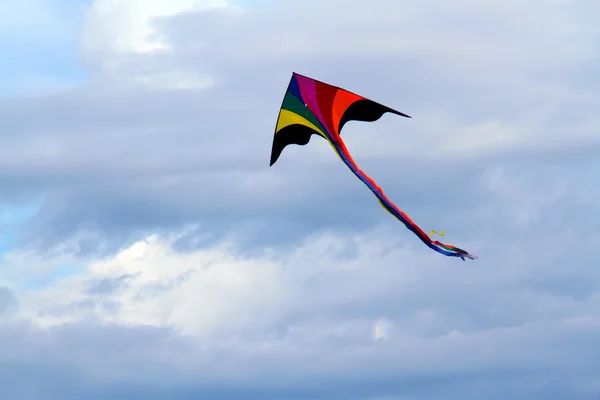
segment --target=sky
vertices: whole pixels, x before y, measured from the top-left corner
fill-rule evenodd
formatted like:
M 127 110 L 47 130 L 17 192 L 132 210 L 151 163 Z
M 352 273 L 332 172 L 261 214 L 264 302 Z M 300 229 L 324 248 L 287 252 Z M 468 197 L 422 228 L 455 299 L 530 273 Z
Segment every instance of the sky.
M 600 78 L 599 4 L 596 0 L 408 1 L 390 0 L 348 1 L 198 0 L 22 0 L 6 6 L 0 17 L 0 104 L 0 392 L 9 400 L 131 399 L 394 400 L 544 399 L 596 400 L 600 398 L 600 272 L 596 249 L 600 248 Z M 308 146 L 288 146 L 274 167 L 268 165 L 276 117 L 292 71 L 343 87 L 413 116 L 409 120 L 389 114 L 374 123 L 348 123 L 343 137 L 356 162 L 425 231 L 445 231 L 443 240 L 480 257 L 466 262 L 434 253 L 388 213 L 322 140 L 312 139 Z

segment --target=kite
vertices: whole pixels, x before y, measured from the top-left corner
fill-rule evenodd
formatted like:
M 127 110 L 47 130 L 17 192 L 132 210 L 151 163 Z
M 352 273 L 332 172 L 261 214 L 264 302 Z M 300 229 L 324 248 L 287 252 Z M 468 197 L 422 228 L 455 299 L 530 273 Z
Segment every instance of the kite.
M 349 168 L 377 197 L 383 208 L 399 220 L 431 249 L 447 256 L 473 259 L 478 258 L 459 248 L 433 240 L 416 225 L 409 217 L 387 198 L 380 187 L 359 168 L 351 156 L 341 137 L 342 128 L 349 121 L 375 122 L 387 112 L 408 118 L 412 117 L 381 104 L 346 90 L 299 74 L 294 72 L 287 88 L 277 120 L 272 146 L 270 167 L 276 162 L 285 147 L 291 144 L 303 146 L 309 143 L 312 135 L 317 135 L 327 140 L 339 157 Z

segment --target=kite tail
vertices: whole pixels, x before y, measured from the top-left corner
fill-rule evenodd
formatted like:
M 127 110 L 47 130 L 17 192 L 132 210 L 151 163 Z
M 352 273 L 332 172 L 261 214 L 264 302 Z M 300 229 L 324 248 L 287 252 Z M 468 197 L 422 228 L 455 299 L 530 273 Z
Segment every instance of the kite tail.
M 331 143 L 340 157 L 350 169 L 375 195 L 379 200 L 384 209 L 401 221 L 405 226 L 421 239 L 422 242 L 435 251 L 444 255 L 452 257 L 458 257 L 465 261 L 465 258 L 473 259 L 477 259 L 477 256 L 469 254 L 468 252 L 452 245 L 442 243 L 438 241 L 434 241 L 402 211 L 393 203 L 387 197 L 379 186 L 365 173 L 360 169 L 352 158 L 348 150 L 339 135 L 335 135 L 337 136 Z

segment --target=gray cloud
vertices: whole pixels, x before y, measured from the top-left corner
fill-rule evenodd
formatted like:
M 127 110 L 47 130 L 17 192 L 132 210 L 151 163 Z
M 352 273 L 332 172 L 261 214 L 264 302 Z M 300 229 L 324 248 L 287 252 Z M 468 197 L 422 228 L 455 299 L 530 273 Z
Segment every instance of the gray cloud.
M 457 325 L 464 316 L 480 318 L 467 309 L 462 316 L 440 311 L 449 325 L 460 329 L 444 334 L 427 334 L 414 328 L 428 325 L 427 314 L 404 322 L 402 317 L 393 317 L 395 334 L 383 342 L 370 343 L 364 339 L 369 325 L 341 313 L 328 314 L 313 307 L 312 319 L 289 321 L 283 335 L 268 339 L 269 330 L 248 334 L 235 340 L 227 335 L 203 344 L 173 334 L 170 330 L 147 327 L 102 326 L 90 324 L 67 325 L 43 331 L 29 330 L 24 327 L 4 328 L 1 335 L 3 348 L 11 350 L 3 355 L 9 362 L 3 365 L 4 375 L 10 378 L 5 390 L 15 399 L 34 399 L 56 393 L 65 398 L 80 396 L 102 399 L 151 394 L 156 399 L 190 395 L 232 399 L 244 392 L 252 398 L 340 399 L 345 398 L 362 399 L 389 396 L 413 398 L 459 398 L 489 394 L 494 400 L 510 395 L 520 398 L 559 398 L 558 394 L 582 398 L 597 396 L 595 364 L 598 327 L 596 319 L 567 320 L 543 317 L 534 322 L 494 327 L 489 323 L 481 329 L 470 329 Z M 16 359 L 15 354 L 28 355 L 27 358 Z M 454 296 L 449 293 L 440 300 L 450 299 Z M 480 303 L 492 304 L 479 296 Z
M 11 290 L 5 287 L 0 287 L 0 317 L 6 314 L 13 312 L 17 309 L 18 304 L 17 299 L 14 294 Z
M 291 70 L 300 70 L 396 106 L 414 116 L 411 121 L 386 118 L 375 124 L 349 126 L 345 135 L 357 158 L 402 207 L 412 208 L 411 198 L 422 204 L 430 195 L 428 186 L 445 195 L 445 205 L 455 200 L 459 204 L 476 201 L 477 194 L 463 195 L 476 175 L 490 163 L 488 150 L 473 153 L 471 164 L 460 166 L 458 159 L 439 158 L 427 143 L 457 141 L 457 149 L 469 146 L 472 139 L 462 132 L 476 124 L 501 120 L 505 130 L 522 130 L 528 136 L 521 145 L 509 146 L 497 162 L 506 162 L 515 150 L 526 149 L 523 158 L 563 137 L 581 138 L 580 148 L 588 147 L 595 131 L 592 111 L 598 103 L 575 84 L 566 87 L 572 69 L 585 68 L 585 46 L 569 48 L 575 39 L 587 37 L 572 31 L 558 32 L 551 23 L 532 26 L 527 24 L 544 16 L 557 19 L 558 5 L 543 9 L 540 16 L 510 14 L 517 3 L 484 10 L 470 2 L 455 10 L 456 20 L 446 18 L 433 1 L 392 14 L 398 4 L 379 0 L 362 11 L 344 10 L 332 24 L 333 7 L 315 15 L 316 3 L 259 8 L 258 15 L 233 16 L 219 12 L 190 13 L 158 22 L 174 49 L 169 55 L 129 57 L 114 75 L 94 75 L 89 84 L 66 93 L 36 100 L 6 101 L 0 119 L 7 130 L 2 181 L 7 196 L 46 193 L 46 202 L 22 242 L 41 250 L 57 244 L 86 229 L 98 236 L 77 245 L 81 252 L 112 251 L 151 230 L 178 229 L 193 222 L 204 226 L 202 233 L 226 234 L 239 225 L 253 224 L 256 236 L 281 239 L 290 222 L 298 226 L 299 235 L 333 225 L 358 230 L 383 220 L 369 195 L 331 155 L 314 153 L 327 145 L 313 142 L 307 148 L 289 149 L 276 167 L 267 169 L 272 131 L 281 96 Z M 126 83 L 129 76 L 170 71 L 203 71 L 217 80 L 214 86 L 200 91 L 147 90 Z M 364 144 L 379 151 L 393 148 L 394 159 L 360 155 Z M 578 7 L 574 4 L 561 22 L 566 29 L 579 21 Z M 427 31 L 418 22 L 420 15 L 442 25 Z M 439 186 L 441 164 L 447 184 L 457 195 Z M 303 14 L 316 25 L 311 32 L 306 31 Z M 545 39 L 535 53 L 528 50 L 541 38 Z M 478 69 L 466 75 L 464 68 L 471 62 Z M 375 45 L 384 36 L 387 45 Z M 487 127 L 476 135 L 485 138 Z M 284 27 L 288 36 L 277 35 Z M 379 20 L 375 32 L 371 21 Z M 424 170 L 414 176 L 416 167 Z
M 42 307 L 42 315 L 84 315 L 82 322 L 41 330 L 9 323 L 0 326 L 3 376 L 12 376 L 4 392 L 13 399 L 62 398 L 117 399 L 121 398 L 400 399 L 594 399 L 600 391 L 596 370 L 598 323 L 597 261 L 599 211 L 597 116 L 597 33 L 584 17 L 592 14 L 596 3 L 507 2 L 483 7 L 477 2 L 420 2 L 418 6 L 380 0 L 358 7 L 335 9 L 339 2 L 330 1 L 326 10 L 315 1 L 275 3 L 238 17 L 223 13 L 189 13 L 156 22 L 173 47 L 169 54 L 122 57 L 117 71 L 90 70 L 90 81 L 78 88 L 43 98 L 1 100 L 0 199 L 8 201 L 44 196 L 43 206 L 27 227 L 20 246 L 44 252 L 67 241 L 79 255 L 108 255 L 151 232 L 169 232 L 191 227 L 174 248 L 188 252 L 232 235 L 236 240 L 236 257 L 253 257 L 271 246 L 297 297 L 264 308 L 200 341 L 168 329 L 96 325 L 98 307 L 109 316 L 121 311 L 125 302 L 116 295 L 137 277 L 129 274 L 87 282 L 85 297 Z M 411 121 L 386 117 L 374 124 L 348 124 L 344 137 L 360 165 L 382 186 L 386 193 L 424 229 L 446 230 L 448 241 L 481 256 L 477 262 L 464 263 L 435 256 L 378 206 L 375 199 L 322 142 L 313 139 L 309 146 L 289 148 L 274 168 L 267 168 L 272 134 L 284 87 L 292 70 L 312 75 L 391 105 L 415 117 Z M 156 78 L 165 72 L 205 74 L 214 84 L 202 90 L 151 89 L 132 83 L 134 77 Z M 337 233 L 340 248 L 326 247 L 292 262 L 285 257 L 309 236 L 328 231 Z M 183 285 L 194 273 L 189 272 L 142 286 L 135 300 L 152 298 Z M 383 316 L 393 325 L 386 341 L 372 341 L 373 321 Z M 0 314 L 13 303 L 14 294 L 0 288 Z M 377 228 L 366 245 L 353 235 Z M 496 136 L 497 142 L 477 150 L 476 144 Z
M 127 286 L 129 280 L 135 277 L 131 274 L 126 274 L 115 278 L 104 278 L 98 282 L 94 282 L 88 290 L 88 294 L 95 295 L 110 295 L 123 286 Z

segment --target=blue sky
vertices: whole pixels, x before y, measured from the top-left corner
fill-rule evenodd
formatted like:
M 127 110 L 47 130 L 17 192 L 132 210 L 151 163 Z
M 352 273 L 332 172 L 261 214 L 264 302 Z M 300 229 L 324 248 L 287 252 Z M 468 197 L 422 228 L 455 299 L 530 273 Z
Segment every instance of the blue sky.
M 319 400 L 548 399 L 597 399 L 600 393 L 597 364 L 600 328 L 600 276 L 596 255 L 600 242 L 599 138 L 600 30 L 591 16 L 600 12 L 596 1 L 420 1 L 374 0 L 347 7 L 340 1 L 240 1 L 237 8 L 222 0 L 103 0 L 67 2 L 28 0 L 12 4 L 0 18 L 0 43 L 8 55 L 0 68 L 1 183 L 0 212 L 0 390 L 12 399 L 140 399 L 235 398 Z M 344 127 L 344 139 L 357 162 L 424 231 L 445 230 L 445 240 L 479 256 L 478 260 L 464 263 L 432 252 L 386 212 L 322 141 L 286 148 L 276 166 L 268 168 L 273 127 L 292 70 L 341 86 L 412 115 L 410 120 L 387 115 L 375 123 L 351 123 Z
M 77 41 L 79 30 L 82 24 L 85 7 L 90 1 L 77 1 L 69 2 L 68 7 L 64 2 L 50 1 L 27 0 L 10 4 L 5 9 L 1 22 L 2 38 L 0 40 L 6 61 L 1 65 L 0 89 L 4 96 L 47 93 L 69 87 L 82 81 L 85 76 L 85 71 L 80 64 L 78 57 Z

